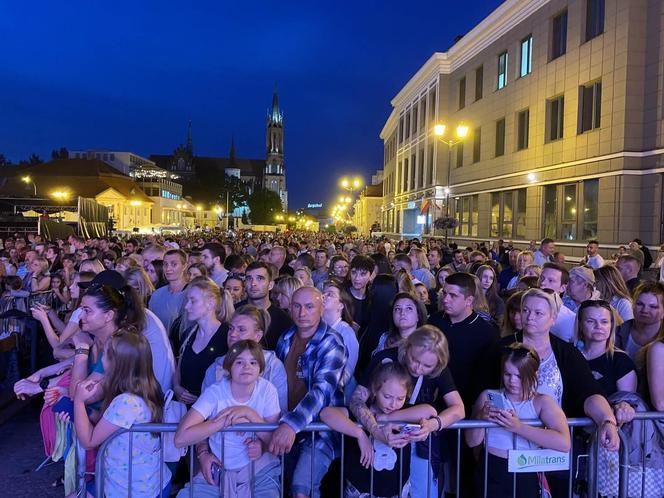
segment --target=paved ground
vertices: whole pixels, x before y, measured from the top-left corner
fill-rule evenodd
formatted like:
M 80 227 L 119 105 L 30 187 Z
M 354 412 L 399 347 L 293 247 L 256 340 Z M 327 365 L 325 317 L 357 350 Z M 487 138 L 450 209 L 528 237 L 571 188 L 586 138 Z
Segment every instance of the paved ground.
M 33 471 L 45 458 L 39 425 L 39 413 L 40 403 L 33 403 L 25 407 L 11 418 L 0 426 L 0 482 L 3 486 L 0 490 L 0 496 L 10 496 L 14 498 L 24 498 L 61 497 L 65 495 L 63 486 L 54 488 L 50 485 L 59 477 L 63 475 L 63 466 L 62 462 L 50 465 L 37 472 Z

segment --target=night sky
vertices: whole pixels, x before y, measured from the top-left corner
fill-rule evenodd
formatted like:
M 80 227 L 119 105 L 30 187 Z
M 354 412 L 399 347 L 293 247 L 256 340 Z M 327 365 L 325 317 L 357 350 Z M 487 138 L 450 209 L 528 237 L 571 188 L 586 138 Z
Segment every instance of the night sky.
M 47 159 L 54 148 L 128 150 L 144 155 L 169 153 L 185 140 L 188 121 L 192 121 L 195 154 L 227 156 L 232 134 L 235 138 L 238 157 L 264 158 L 265 118 L 276 82 L 285 119 L 285 161 L 291 210 L 311 202 L 329 202 L 337 192 L 337 179 L 344 173 L 361 173 L 367 181 L 382 164 L 382 144 L 378 136 L 390 112 L 390 100 L 434 51 L 446 51 L 457 35 L 468 31 L 498 6 L 502 0 L 436 1 L 235 2 L 198 0 L 191 2 L 151 1 L 55 1 L 1 2 L 0 9 L 0 152 L 15 163 L 34 152 Z

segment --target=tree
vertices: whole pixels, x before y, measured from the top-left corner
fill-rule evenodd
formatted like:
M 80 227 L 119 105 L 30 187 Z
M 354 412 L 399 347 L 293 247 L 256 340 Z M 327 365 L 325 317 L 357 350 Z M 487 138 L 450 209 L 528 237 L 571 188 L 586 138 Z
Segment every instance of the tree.
M 61 147 L 59 150 L 55 149 L 51 152 L 51 156 L 52 160 L 63 159 L 67 159 L 69 158 L 69 154 L 68 150 L 64 147 Z
M 43 161 L 37 154 L 33 153 L 27 160 L 21 160 L 18 165 L 34 165 L 41 164 L 44 162 Z
M 6 158 L 3 154 L 0 154 L 0 167 L 4 166 L 8 166 L 11 165 L 11 161 Z
M 224 206 L 225 206 L 227 195 L 228 192 L 229 211 L 231 212 L 237 208 L 246 206 L 248 196 L 247 187 L 240 179 L 234 176 L 224 175 L 224 179 L 221 188 L 219 196 L 219 203 Z
M 249 197 L 247 203 L 249 207 L 251 222 L 254 224 L 270 224 L 274 222 L 274 214 L 282 212 L 282 204 L 278 194 L 271 190 L 261 187 L 257 187 L 253 193 Z

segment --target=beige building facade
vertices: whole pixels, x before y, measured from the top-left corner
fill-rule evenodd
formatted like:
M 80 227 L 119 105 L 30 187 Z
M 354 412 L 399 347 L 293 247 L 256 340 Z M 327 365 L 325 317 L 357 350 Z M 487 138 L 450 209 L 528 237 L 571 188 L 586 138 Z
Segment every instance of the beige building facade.
M 358 234 L 365 236 L 370 235 L 371 227 L 376 223 L 381 224 L 383 196 L 383 186 L 381 182 L 377 184 L 369 185 L 365 186 L 359 194 L 353 206 L 353 223 L 358 230 Z
M 392 101 L 392 111 L 380 135 L 384 143 L 384 184 L 381 222 L 384 232 L 415 236 L 444 234 L 433 228 L 434 220 L 448 215 L 457 219 L 460 225 L 449 233 L 451 239 L 463 243 L 501 238 L 519 243 L 551 236 L 567 255 L 581 254 L 587 240 L 597 238 L 606 249 L 638 237 L 651 246 L 660 244 L 663 238 L 664 110 L 664 2 L 659 0 L 507 0 L 444 53 L 435 53 L 412 77 Z M 452 148 L 435 136 L 432 129 L 437 122 L 447 125 L 443 140 L 455 139 L 453 131 L 459 123 L 468 127 L 468 135 Z

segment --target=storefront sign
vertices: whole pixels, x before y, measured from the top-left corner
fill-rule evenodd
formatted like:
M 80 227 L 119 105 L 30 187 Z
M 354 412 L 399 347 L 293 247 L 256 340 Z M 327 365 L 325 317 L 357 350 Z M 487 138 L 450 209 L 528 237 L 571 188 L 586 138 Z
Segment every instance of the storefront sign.
M 307 206 L 308 209 L 317 208 L 322 208 L 323 206 L 323 204 L 321 203 L 308 203 Z
M 528 472 L 540 472 L 564 470 L 568 470 L 570 465 L 569 458 L 569 453 L 552 450 L 542 449 L 536 450 L 509 450 L 508 455 L 508 468 L 509 472 L 523 473 Z

